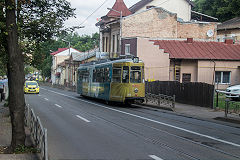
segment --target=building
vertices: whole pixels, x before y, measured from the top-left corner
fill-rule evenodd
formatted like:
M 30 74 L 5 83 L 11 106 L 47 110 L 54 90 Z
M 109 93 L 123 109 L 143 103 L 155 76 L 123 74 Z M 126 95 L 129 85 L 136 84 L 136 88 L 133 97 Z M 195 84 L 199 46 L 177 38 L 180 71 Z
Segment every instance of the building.
M 161 38 L 168 38 L 170 39 L 183 38 L 185 39 L 190 37 L 196 39 L 212 40 L 216 40 L 216 33 L 217 23 L 213 22 L 204 22 L 188 21 L 186 22 L 179 19 L 177 14 L 168 11 L 163 8 L 159 7 L 154 7 L 143 11 L 139 13 L 133 14 L 122 19 L 122 39 L 132 37 L 138 37 Z
M 52 53 L 50 53 L 52 56 L 52 61 L 51 76 L 52 84 L 59 84 L 60 79 L 60 75 L 61 71 L 59 70 L 58 65 L 62 63 L 65 60 L 69 58 L 70 58 L 71 54 L 75 52 L 80 53 L 79 51 L 75 49 L 70 47 L 71 48 L 59 48 L 58 51 L 56 51 Z
M 95 25 L 100 27 L 100 51 L 105 52 L 109 52 L 111 57 L 116 57 L 123 53 L 123 51 L 130 49 L 122 45 L 126 43 L 122 41 L 126 38 L 135 37 L 164 38 L 169 38 L 173 39 L 178 38 L 187 38 L 189 37 L 197 39 L 201 39 L 216 40 L 216 23 L 205 22 L 195 21 L 197 20 L 192 21 L 191 16 L 193 4 L 190 0 L 173 0 L 169 1 L 157 0 L 142 0 L 137 3 L 128 9 L 122 0 L 116 0 L 115 4 L 106 16 L 103 16 L 101 21 Z M 214 17 L 207 17 L 214 20 Z M 205 17 L 208 15 L 200 15 Z M 194 13 L 199 15 L 200 13 Z
M 227 39 L 231 39 L 236 43 L 240 44 L 240 17 L 236 17 L 236 18 L 231 19 L 222 23 L 217 26 L 217 40 L 220 42 L 224 42 L 226 38 Z
M 164 9 L 173 13 L 175 13 L 179 16 L 177 17 L 181 19 L 184 21 L 190 21 L 191 19 L 191 10 L 194 5 L 190 0 L 167 0 L 169 1 L 163 0 L 140 0 L 140 1 L 129 8 L 129 10 L 133 13 L 131 14 L 139 13 L 148 9 L 155 7 L 159 7 L 164 8 Z
M 226 40 L 226 42 L 216 42 L 200 41 L 196 41 L 191 38 L 184 40 L 153 40 L 155 39 L 137 37 L 133 39 L 137 44 L 133 50 L 137 50 L 137 56 L 144 61 L 145 65 L 145 79 L 148 80 L 173 81 L 188 82 L 203 82 L 211 84 L 217 84 L 217 89 L 224 89 L 231 85 L 240 84 L 240 45 L 235 44 L 230 40 Z

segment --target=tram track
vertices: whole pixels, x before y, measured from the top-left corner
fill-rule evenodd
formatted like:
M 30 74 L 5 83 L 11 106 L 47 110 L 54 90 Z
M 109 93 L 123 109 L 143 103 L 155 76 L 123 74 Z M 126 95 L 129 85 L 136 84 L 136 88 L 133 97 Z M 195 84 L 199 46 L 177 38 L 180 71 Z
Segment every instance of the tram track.
M 220 134 L 226 134 L 226 131 L 221 130 L 214 128 L 206 126 L 200 125 L 201 124 L 192 123 L 184 121 L 177 119 L 179 120 L 172 119 L 165 116 L 164 117 L 162 116 L 151 113 L 143 112 L 143 111 L 130 108 L 127 108 L 132 111 L 141 113 L 152 116 L 159 118 L 159 117 L 169 120 L 174 123 L 181 123 L 185 125 L 190 125 L 198 127 L 202 127 L 202 128 L 210 130 L 214 132 L 218 132 Z M 239 134 L 234 133 L 230 133 L 228 132 L 229 135 L 239 136 Z M 178 115 L 173 113 L 161 112 L 163 113 L 170 114 L 174 114 L 175 116 L 179 116 L 179 117 L 182 115 Z M 147 110 L 149 109 L 141 106 L 142 105 L 137 105 L 139 108 L 139 106 L 144 109 Z M 197 119 L 196 120 L 202 121 L 206 121 L 207 120 Z M 211 123 L 214 123 L 218 125 L 222 125 L 217 123 L 211 121 Z M 195 118 L 190 117 L 186 117 L 189 118 L 193 119 Z M 157 110 L 152 110 L 155 111 L 160 112 Z M 235 128 L 234 126 L 233 128 Z

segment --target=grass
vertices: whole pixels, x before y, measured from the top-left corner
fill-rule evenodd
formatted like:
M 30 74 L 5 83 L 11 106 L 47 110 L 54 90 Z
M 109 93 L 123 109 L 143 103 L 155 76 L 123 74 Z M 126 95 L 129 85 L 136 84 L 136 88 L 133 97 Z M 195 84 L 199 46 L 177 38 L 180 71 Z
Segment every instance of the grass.
M 223 110 L 225 109 L 225 105 L 226 101 L 225 101 L 226 99 L 225 94 L 219 93 L 218 96 L 218 108 L 217 105 L 217 94 L 215 94 L 214 99 L 214 107 L 218 109 Z M 230 112 L 239 113 L 240 111 L 240 101 L 230 101 L 229 104 L 229 110 Z

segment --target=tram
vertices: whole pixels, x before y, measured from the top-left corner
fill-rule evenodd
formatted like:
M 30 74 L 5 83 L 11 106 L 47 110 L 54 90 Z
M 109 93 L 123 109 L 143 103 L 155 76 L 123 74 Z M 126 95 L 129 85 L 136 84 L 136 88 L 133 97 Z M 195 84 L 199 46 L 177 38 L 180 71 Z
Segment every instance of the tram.
M 77 93 L 81 95 L 95 98 L 104 100 L 108 102 L 119 102 L 129 104 L 131 104 L 137 101 L 142 102 L 144 101 L 145 93 L 144 70 L 144 63 L 137 58 L 139 57 L 134 57 L 130 59 L 130 58 L 111 60 L 103 60 L 81 64 L 78 69 Z

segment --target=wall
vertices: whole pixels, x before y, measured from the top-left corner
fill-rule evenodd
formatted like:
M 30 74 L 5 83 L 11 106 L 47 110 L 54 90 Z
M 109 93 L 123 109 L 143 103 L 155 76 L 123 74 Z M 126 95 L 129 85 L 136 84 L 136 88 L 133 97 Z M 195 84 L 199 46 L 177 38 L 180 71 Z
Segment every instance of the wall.
M 163 0 L 153 0 L 153 1 L 149 3 L 138 11 L 138 12 L 142 12 L 142 11 L 146 10 L 146 6 L 152 6 L 161 7 L 171 12 L 176 13 L 177 13 L 178 17 L 183 19 L 185 21 L 190 21 L 191 15 L 191 5 L 185 0 L 167 0 L 169 1 Z
M 202 22 L 197 23 L 191 22 L 193 23 L 184 23 L 178 22 L 178 28 L 177 32 L 178 34 L 177 38 L 188 38 L 201 39 L 212 40 L 216 40 L 217 34 L 216 30 L 217 24 L 213 22 L 211 23 L 200 23 Z M 214 34 L 212 37 L 208 37 L 207 34 L 207 33 L 210 29 L 211 30 L 215 33 Z
M 169 79 L 169 64 L 170 66 L 169 54 L 163 52 L 163 50 L 160 50 L 158 46 L 152 44 L 154 43 L 148 40 L 148 38 L 139 38 L 138 36 L 137 41 L 137 55 L 141 61 L 142 59 L 145 65 L 145 80 L 153 80 L 168 81 Z
M 130 44 L 130 51 L 131 55 L 137 56 L 137 38 L 132 38 L 130 39 L 122 39 L 121 54 L 124 55 L 125 55 L 125 44 Z
M 230 38 L 231 37 L 233 38 L 234 37 L 237 43 L 240 44 L 240 29 L 231 29 L 226 30 L 223 30 L 217 31 L 217 37 L 218 41 L 223 42 L 224 42 L 224 38 L 226 37 Z
M 156 9 L 147 10 L 147 11 L 132 15 L 127 17 L 122 20 L 122 37 L 138 37 L 136 36 L 143 37 L 149 37 L 154 38 L 163 37 L 168 38 L 172 37 L 176 38 L 177 36 L 176 29 L 177 31 L 177 23 L 176 18 L 177 20 L 176 14 L 173 14 L 164 10 L 160 8 L 156 8 Z
M 228 86 L 233 85 L 240 84 L 240 65 L 240 61 L 215 61 L 216 63 L 215 71 L 231 71 L 231 84 L 220 84 L 217 86 L 219 90 L 220 89 L 226 89 Z M 214 65 L 214 62 L 210 61 L 199 60 L 198 63 L 198 81 L 201 82 L 205 82 L 211 84 L 213 83 Z
M 177 15 L 173 13 L 167 11 L 161 8 L 155 8 L 139 13 L 126 17 L 122 20 L 122 37 L 139 37 L 162 38 L 169 38 L 173 39 L 180 38 L 190 38 L 199 39 L 216 40 L 216 23 L 205 23 L 201 22 L 197 23 L 193 22 L 178 22 L 177 19 Z M 212 30 L 215 34 L 211 37 L 208 37 L 207 34 L 208 30 Z
M 198 71 L 198 67 L 197 69 L 198 65 L 197 60 L 181 60 L 180 67 L 180 81 L 182 84 L 183 80 L 183 74 L 191 74 L 191 82 L 197 82 L 198 80 L 198 76 L 197 78 L 198 74 L 197 75 Z M 169 69 L 170 75 L 170 80 L 173 81 L 175 80 L 175 68 L 174 63 L 175 62 L 171 61 L 170 66 L 170 71 Z

